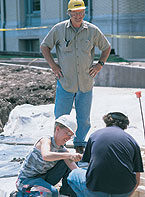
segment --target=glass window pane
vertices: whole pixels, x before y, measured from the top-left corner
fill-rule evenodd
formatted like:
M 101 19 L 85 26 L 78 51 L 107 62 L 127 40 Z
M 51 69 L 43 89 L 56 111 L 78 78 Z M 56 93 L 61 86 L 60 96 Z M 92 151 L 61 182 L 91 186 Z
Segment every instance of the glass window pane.
M 25 0 L 25 8 L 26 12 L 25 10 L 26 15 L 25 20 L 25 25 L 28 26 L 36 26 L 40 25 L 40 13 L 41 15 L 40 10 L 40 0 Z
M 40 46 L 39 48 L 40 42 L 39 44 L 39 39 L 20 39 L 19 42 L 19 49 L 22 53 L 22 51 L 31 52 L 39 52 L 40 50 Z
M 87 8 L 88 4 L 88 0 L 84 0 L 85 5 Z
M 40 0 L 33 0 L 33 11 L 40 11 Z

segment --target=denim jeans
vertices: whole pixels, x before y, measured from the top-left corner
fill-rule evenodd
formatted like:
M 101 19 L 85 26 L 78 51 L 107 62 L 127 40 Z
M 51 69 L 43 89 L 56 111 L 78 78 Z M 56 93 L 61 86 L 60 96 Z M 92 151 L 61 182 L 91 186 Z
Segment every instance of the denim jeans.
M 83 169 L 76 169 L 72 171 L 69 175 L 67 179 L 68 181 L 68 183 L 75 192 L 77 195 L 77 197 L 128 197 L 131 192 L 124 194 L 110 194 L 102 192 L 93 192 L 89 190 L 86 186 L 86 174 L 87 170 Z
M 63 89 L 59 81 L 57 81 L 56 95 L 55 104 L 55 111 L 54 111 L 56 119 L 62 115 L 66 114 L 70 114 L 71 111 L 73 106 L 73 102 L 75 101 L 76 118 L 77 120 L 78 127 L 76 132 L 76 136 L 74 139 L 74 146 L 84 146 L 86 145 L 85 138 L 90 128 L 90 113 L 92 101 L 92 90 L 84 93 L 80 91 L 79 91 L 75 93 L 68 92 Z
M 74 197 L 76 197 L 75 193 L 74 192 L 68 184 L 67 181 L 67 177 L 70 172 L 70 170 L 67 166 L 63 160 L 60 160 L 52 169 L 48 170 L 46 174 L 40 175 L 36 177 L 23 179 L 20 181 L 22 181 L 21 184 L 24 185 L 28 185 L 31 187 L 35 186 L 35 185 L 44 187 L 45 188 L 49 189 L 51 193 L 50 195 L 53 197 L 58 197 L 58 191 L 55 187 L 54 185 L 56 185 L 62 178 L 62 186 L 60 189 L 61 193 L 65 193 Z M 19 189 L 19 186 L 18 188 L 19 193 L 18 197 L 22 197 L 24 196 L 23 193 L 27 189 L 23 188 Z

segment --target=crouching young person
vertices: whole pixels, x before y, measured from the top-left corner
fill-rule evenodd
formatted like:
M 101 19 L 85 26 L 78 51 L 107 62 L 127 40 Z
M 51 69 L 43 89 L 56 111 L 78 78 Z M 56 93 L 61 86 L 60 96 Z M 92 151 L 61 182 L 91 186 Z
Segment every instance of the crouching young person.
M 68 182 L 72 188 L 77 194 L 78 197 L 127 197 L 132 195 L 138 186 L 140 181 L 140 172 L 143 172 L 143 165 L 139 146 L 133 137 L 124 131 L 127 127 L 129 123 L 128 117 L 123 114 L 119 112 L 112 112 L 114 113 L 109 113 L 103 117 L 106 127 L 98 130 L 93 133 L 90 137 L 87 144 L 82 160 L 89 163 L 88 169 L 76 169 L 69 174 L 68 178 Z
M 44 196 L 50 193 L 52 197 L 57 197 L 59 193 L 55 186 L 62 178 L 62 186 L 60 189 L 60 194 L 62 194 L 74 197 L 77 195 L 75 193 L 67 183 L 67 177 L 70 171 L 78 168 L 75 162 L 81 161 L 81 154 L 77 153 L 71 153 L 64 147 L 65 143 L 69 140 L 75 135 L 76 127 L 76 123 L 70 115 L 64 115 L 55 120 L 54 137 L 49 137 L 51 136 L 41 138 L 35 143 L 33 148 L 26 157 L 26 158 L 21 167 L 16 184 L 18 191 L 17 196 L 21 197 L 26 195 L 24 194 L 32 194 L 40 192 Z

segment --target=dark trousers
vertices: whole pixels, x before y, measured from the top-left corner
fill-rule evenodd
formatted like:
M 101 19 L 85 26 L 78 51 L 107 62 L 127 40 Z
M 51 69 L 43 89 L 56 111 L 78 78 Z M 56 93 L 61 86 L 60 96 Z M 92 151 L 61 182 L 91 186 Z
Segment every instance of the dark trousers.
M 56 188 L 53 186 L 56 185 L 62 178 L 62 185 L 60 189 L 60 194 L 68 195 L 68 196 L 72 197 L 76 197 L 76 195 L 67 182 L 67 178 L 71 170 L 68 167 L 63 160 L 60 160 L 52 169 L 48 170 L 46 174 L 40 175 L 36 177 L 24 179 L 22 182 L 23 185 L 27 185 L 27 184 L 31 186 L 32 188 L 35 185 L 41 186 L 46 188 L 50 190 L 52 194 L 52 197 L 56 197 L 58 196 L 58 192 Z M 20 195 L 23 196 L 23 195 L 24 194 Z M 18 196 L 20 196 L 19 194 Z

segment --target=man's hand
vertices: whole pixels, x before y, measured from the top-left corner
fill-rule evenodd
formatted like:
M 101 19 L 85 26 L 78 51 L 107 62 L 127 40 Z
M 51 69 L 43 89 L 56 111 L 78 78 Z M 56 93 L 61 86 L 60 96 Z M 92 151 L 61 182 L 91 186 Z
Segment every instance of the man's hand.
M 58 64 L 54 64 L 53 67 L 51 67 L 57 79 L 60 79 L 60 77 L 63 77 L 63 74 L 62 74 L 60 66 Z
M 72 153 L 70 156 L 70 160 L 74 161 L 72 162 L 77 162 L 81 160 L 82 159 L 82 155 L 78 153 Z
M 92 78 L 93 78 L 99 73 L 103 66 L 101 66 L 98 62 L 97 64 L 92 66 L 89 70 L 89 73 Z
M 41 49 L 42 53 L 49 65 L 53 71 L 57 79 L 60 79 L 60 77 L 63 77 L 63 74 L 62 74 L 60 66 L 57 64 L 55 62 L 52 55 L 51 54 L 50 49 L 51 51 L 51 49 L 45 46 L 41 46 Z

